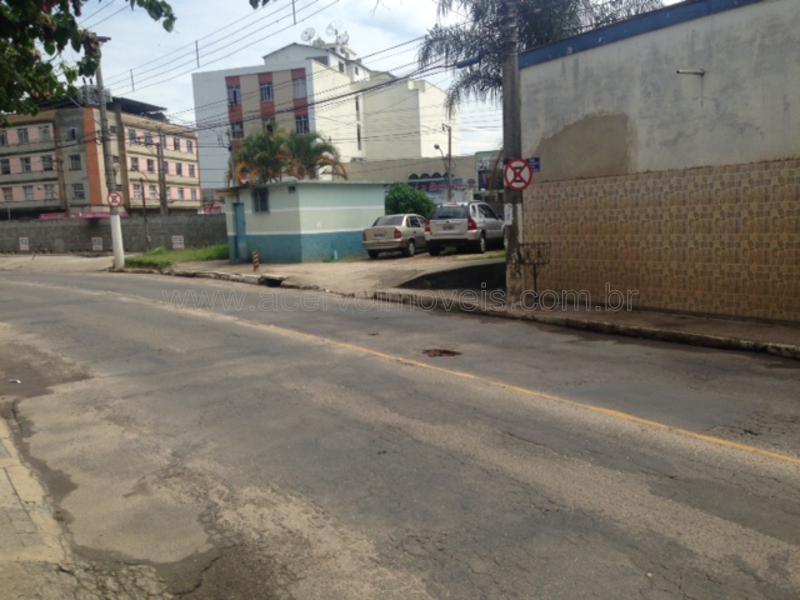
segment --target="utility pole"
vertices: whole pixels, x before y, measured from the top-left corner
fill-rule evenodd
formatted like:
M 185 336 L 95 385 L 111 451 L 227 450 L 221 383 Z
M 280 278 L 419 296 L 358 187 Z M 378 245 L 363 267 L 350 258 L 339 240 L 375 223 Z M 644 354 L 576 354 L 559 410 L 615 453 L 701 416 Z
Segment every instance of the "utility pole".
M 448 124 L 442 124 L 442 130 L 448 132 L 448 146 L 446 167 L 447 167 L 446 175 L 447 179 L 447 193 L 448 203 L 453 203 L 452 174 L 452 126 Z
M 516 4 L 515 0 L 501 0 L 502 22 L 504 46 L 503 79 L 503 120 L 504 162 L 517 158 L 522 158 L 520 92 L 518 58 L 518 34 Z M 522 192 L 506 188 L 504 190 L 504 202 L 511 205 L 513 218 L 511 224 L 506 227 L 507 269 L 507 303 L 519 302 L 523 286 L 522 275 L 521 246 L 523 242 L 523 204 Z
M 96 73 L 97 92 L 99 96 L 99 107 L 101 126 L 101 138 L 108 193 L 116 192 L 117 188 L 110 143 L 108 116 L 102 72 L 100 62 L 98 62 Z M 111 205 L 110 210 L 110 220 L 113 254 L 113 266 L 115 270 L 123 270 L 125 262 L 121 222 L 118 206 Z M 111 40 L 107 37 L 97 37 L 100 44 Z
M 164 168 L 164 151 L 163 147 L 165 139 L 162 131 L 158 130 L 157 159 L 159 194 L 161 216 L 168 216 L 168 203 L 166 185 L 166 174 Z

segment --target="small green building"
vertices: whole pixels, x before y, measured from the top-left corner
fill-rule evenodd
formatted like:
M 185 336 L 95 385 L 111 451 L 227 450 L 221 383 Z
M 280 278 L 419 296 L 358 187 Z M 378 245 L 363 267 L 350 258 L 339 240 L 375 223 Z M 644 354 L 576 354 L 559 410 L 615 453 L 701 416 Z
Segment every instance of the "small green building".
M 231 261 L 236 262 L 248 262 L 253 251 L 258 251 L 263 263 L 283 263 L 314 262 L 366 255 L 362 245 L 362 231 L 385 213 L 386 183 L 302 180 L 272 183 L 224 190 L 227 232 Z

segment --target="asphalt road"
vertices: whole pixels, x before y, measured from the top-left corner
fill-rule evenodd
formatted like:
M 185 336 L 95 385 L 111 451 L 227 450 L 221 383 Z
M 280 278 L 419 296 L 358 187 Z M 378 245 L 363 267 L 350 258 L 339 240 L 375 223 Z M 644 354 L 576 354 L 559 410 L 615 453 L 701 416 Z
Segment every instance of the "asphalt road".
M 112 591 L 117 573 L 137 567 L 152 595 L 197 598 L 797 598 L 800 594 L 800 363 L 770 357 L 587 335 L 523 323 L 422 311 L 305 292 L 150 276 L 91 274 L 7 273 L 0 278 L 0 394 L 21 435 L 19 442 L 58 506 L 72 549 L 104 574 Z M 453 350 L 453 356 L 427 356 L 423 350 Z

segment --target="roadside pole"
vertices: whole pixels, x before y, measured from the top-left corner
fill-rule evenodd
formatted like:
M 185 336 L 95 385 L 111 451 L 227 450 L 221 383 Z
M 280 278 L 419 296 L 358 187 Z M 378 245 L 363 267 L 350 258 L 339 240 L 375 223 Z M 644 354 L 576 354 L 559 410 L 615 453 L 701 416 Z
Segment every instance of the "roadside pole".
M 101 140 L 109 199 L 110 209 L 110 220 L 113 254 L 113 269 L 123 270 L 125 262 L 121 222 L 118 205 L 110 201 L 112 194 L 117 193 L 117 188 L 109 137 L 108 114 L 106 103 L 102 72 L 100 62 L 98 62 L 96 73 L 97 92 L 99 96 L 99 104 L 101 132 Z M 98 37 L 98 41 L 102 43 L 109 41 L 109 37 Z
M 158 184 L 159 188 L 160 211 L 162 216 L 166 216 L 168 213 L 168 202 L 166 186 L 166 174 L 164 170 L 164 149 L 163 147 L 165 139 L 163 132 L 159 129 L 158 133 L 157 154 Z
M 442 128 L 448 132 L 448 140 L 447 161 L 446 165 L 447 169 L 447 191 L 448 203 L 453 203 L 452 174 L 452 126 L 448 124 L 443 124 Z
M 503 120 L 504 162 L 522 157 L 520 94 L 518 59 L 518 42 L 517 15 L 514 0 L 501 0 L 502 20 L 504 47 L 503 80 Z M 519 301 L 524 283 L 521 256 L 521 246 L 523 242 L 523 211 L 522 192 L 504 187 L 504 202 L 511 205 L 512 222 L 506 229 L 507 265 L 507 303 L 514 303 Z

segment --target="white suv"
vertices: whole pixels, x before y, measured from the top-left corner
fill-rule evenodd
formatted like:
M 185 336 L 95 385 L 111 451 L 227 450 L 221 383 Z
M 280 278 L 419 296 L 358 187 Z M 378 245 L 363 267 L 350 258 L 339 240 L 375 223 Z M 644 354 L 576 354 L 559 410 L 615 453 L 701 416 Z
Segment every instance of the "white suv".
M 438 256 L 444 247 L 468 248 L 483 254 L 489 245 L 502 246 L 504 241 L 504 222 L 498 217 L 490 206 L 483 202 L 471 202 L 467 203 L 438 205 L 425 228 L 425 238 L 429 253 L 434 256 Z

